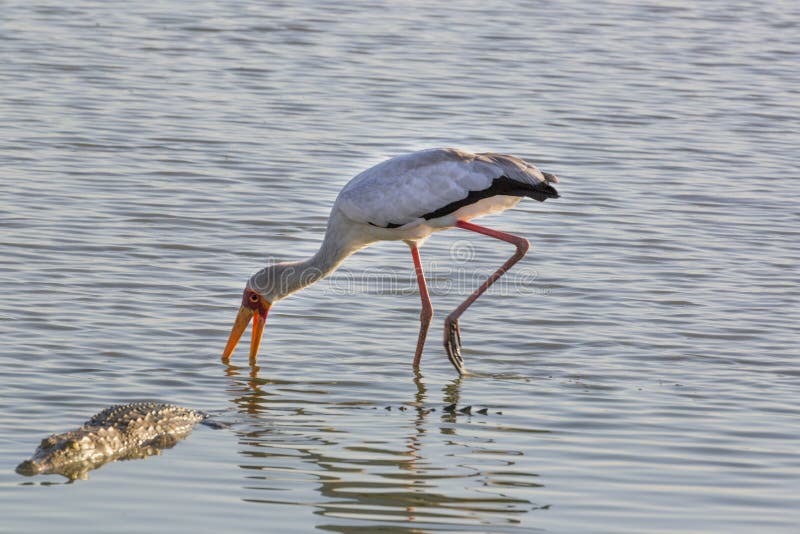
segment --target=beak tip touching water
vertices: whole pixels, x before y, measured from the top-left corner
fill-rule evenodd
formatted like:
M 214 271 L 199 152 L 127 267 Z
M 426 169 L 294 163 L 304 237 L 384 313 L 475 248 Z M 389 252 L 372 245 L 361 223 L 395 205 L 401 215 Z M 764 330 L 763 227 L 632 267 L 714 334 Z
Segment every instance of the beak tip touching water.
M 268 307 L 266 309 L 256 311 L 242 304 L 235 320 L 227 343 L 221 358 L 224 363 L 228 363 L 240 339 L 251 320 L 253 321 L 252 334 L 250 350 L 250 361 L 254 362 L 257 356 L 265 324 Z
M 251 362 L 255 362 L 261 342 L 262 337 L 265 324 L 266 316 L 259 313 L 253 313 L 253 320 L 251 344 L 249 357 Z

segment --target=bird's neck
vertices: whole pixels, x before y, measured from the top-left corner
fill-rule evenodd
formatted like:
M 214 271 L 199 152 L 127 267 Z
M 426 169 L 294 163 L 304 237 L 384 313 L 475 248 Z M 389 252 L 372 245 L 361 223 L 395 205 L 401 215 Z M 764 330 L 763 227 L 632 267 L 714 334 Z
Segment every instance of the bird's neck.
M 271 302 L 275 302 L 316 282 L 333 272 L 349 255 L 370 243 L 351 231 L 351 226 L 340 219 L 335 213 L 331 215 L 325 237 L 317 253 L 307 259 L 294 262 L 286 262 L 270 265 L 258 272 L 250 279 L 249 286 L 263 294 Z

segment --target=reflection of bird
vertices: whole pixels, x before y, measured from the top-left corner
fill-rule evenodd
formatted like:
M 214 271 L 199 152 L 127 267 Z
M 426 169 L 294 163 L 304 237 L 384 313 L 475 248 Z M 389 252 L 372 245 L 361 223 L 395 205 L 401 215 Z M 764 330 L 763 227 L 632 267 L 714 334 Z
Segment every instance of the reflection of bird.
M 271 265 L 254 274 L 248 281 L 240 308 L 222 357 L 223 361 L 228 361 L 248 323 L 253 319 L 250 359 L 255 362 L 267 314 L 272 304 L 330 274 L 352 253 L 374 242 L 384 240 L 403 240 L 409 245 L 414 263 L 422 301 L 421 324 L 413 365 L 419 365 L 428 328 L 433 313 L 417 247 L 433 232 L 455 227 L 476 232 L 514 244 L 517 252 L 445 319 L 444 343 L 448 357 L 460 374 L 464 372 L 458 319 L 468 306 L 525 254 L 529 245 L 526 239 L 470 223 L 469 219 L 510 209 L 526 196 L 541 201 L 560 196 L 549 183 L 558 183 L 557 177 L 513 156 L 491 153 L 474 154 L 456 149 L 430 149 L 392 158 L 357 175 L 341 191 L 333 206 L 324 240 L 318 252 L 308 260 Z

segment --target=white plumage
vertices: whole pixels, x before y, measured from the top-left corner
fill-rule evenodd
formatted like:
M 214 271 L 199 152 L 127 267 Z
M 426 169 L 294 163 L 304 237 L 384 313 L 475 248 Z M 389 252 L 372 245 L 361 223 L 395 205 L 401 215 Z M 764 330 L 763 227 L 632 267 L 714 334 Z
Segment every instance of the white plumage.
M 272 304 L 324 277 L 337 268 L 347 256 L 371 243 L 382 240 L 404 240 L 411 248 L 422 301 L 421 325 L 413 366 L 419 365 L 429 323 L 433 313 L 418 252 L 418 245 L 434 231 L 458 227 L 509 242 L 516 246 L 516 253 L 445 319 L 444 344 L 448 357 L 459 372 L 464 372 L 458 319 L 465 309 L 526 253 L 529 244 L 526 239 L 469 223 L 470 219 L 514 207 L 525 195 L 541 201 L 559 196 L 550 183 L 558 183 L 557 178 L 514 156 L 491 153 L 473 154 L 456 148 L 425 150 L 392 158 L 357 175 L 342 189 L 333 206 L 325 236 L 318 252 L 307 260 L 269 265 L 251 277 L 245 290 L 240 310 L 223 354 L 223 361 L 228 361 L 251 317 L 254 324 L 250 352 L 251 362 L 255 362 L 266 317 Z
M 534 186 L 548 181 L 539 169 L 516 157 L 497 154 L 475 154 L 450 148 L 425 150 L 389 159 L 357 175 L 342 189 L 334 205 L 334 209 L 339 208 L 351 221 L 384 227 L 389 224 L 414 226 L 425 222 L 421 217 L 447 205 L 466 198 L 471 191 L 481 191 L 490 187 L 495 179 L 504 176 Z M 485 203 L 479 212 L 470 214 L 470 218 L 491 213 L 496 205 L 505 209 L 518 203 L 521 197 L 514 197 L 514 201 L 492 197 L 494 200 Z M 432 227 L 453 226 L 435 221 L 430 223 Z M 458 214 L 447 218 L 448 222 L 459 218 Z

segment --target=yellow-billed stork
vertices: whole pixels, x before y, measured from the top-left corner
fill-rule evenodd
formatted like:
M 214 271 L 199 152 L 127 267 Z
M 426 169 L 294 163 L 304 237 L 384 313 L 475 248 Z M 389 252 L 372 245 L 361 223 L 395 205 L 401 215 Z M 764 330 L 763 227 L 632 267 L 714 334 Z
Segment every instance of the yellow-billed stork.
M 464 311 L 490 286 L 527 253 L 529 242 L 524 238 L 473 224 L 468 221 L 480 216 L 501 212 L 515 206 L 525 196 L 541 201 L 560 196 L 551 183 L 558 183 L 558 178 L 514 156 L 494 153 L 470 153 L 455 148 L 423 150 L 389 159 L 357 175 L 342 189 L 333 205 L 324 239 L 318 252 L 307 260 L 270 265 L 254 274 L 247 283 L 240 308 L 222 356 L 224 363 L 228 361 L 249 322 L 253 320 L 250 361 L 255 364 L 268 311 L 274 303 L 330 274 L 350 255 L 374 242 L 385 240 L 403 241 L 410 247 L 422 300 L 421 323 L 413 365 L 419 367 L 428 329 L 433 312 L 417 247 L 433 232 L 456 227 L 486 235 L 515 245 L 517 251 L 445 319 L 444 344 L 447 355 L 459 374 L 465 373 L 458 320 Z

